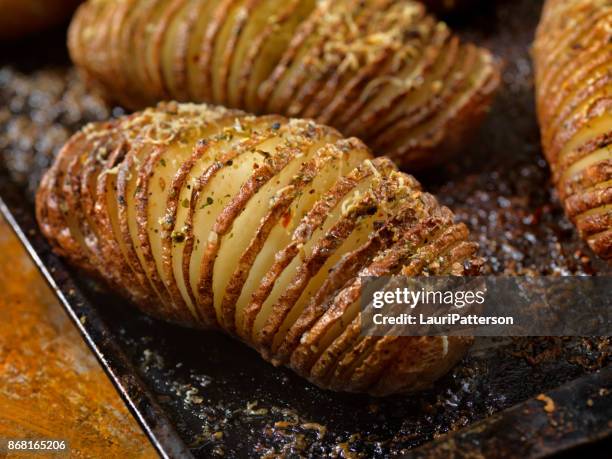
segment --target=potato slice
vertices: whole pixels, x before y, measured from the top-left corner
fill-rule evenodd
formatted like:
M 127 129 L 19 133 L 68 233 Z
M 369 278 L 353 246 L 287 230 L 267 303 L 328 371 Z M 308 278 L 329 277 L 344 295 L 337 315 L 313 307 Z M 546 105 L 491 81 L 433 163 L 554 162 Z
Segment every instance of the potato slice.
M 205 28 L 200 46 L 196 42 L 197 58 L 195 79 L 196 87 L 196 96 L 195 100 L 207 100 L 215 103 L 212 84 L 213 78 L 213 64 L 214 52 L 217 41 L 220 40 L 220 33 L 225 22 L 228 18 L 232 10 L 233 5 L 242 0 L 219 0 L 214 7 L 209 20 Z
M 211 285 L 206 288 L 212 288 L 214 304 L 218 320 L 223 321 L 222 303 L 236 264 L 236 260 L 241 261 L 246 251 L 250 249 L 253 259 L 267 245 L 273 252 L 276 244 L 281 244 L 284 238 L 268 242 L 267 236 L 282 217 L 282 224 L 287 228 L 291 223 L 291 215 L 282 210 L 292 203 L 286 198 L 288 204 L 280 205 L 284 196 L 291 188 L 300 186 L 295 182 L 304 182 L 306 170 L 315 158 L 319 149 L 340 137 L 337 131 L 319 126 L 313 129 L 311 123 L 297 123 L 292 121 L 289 126 L 290 132 L 287 144 L 281 148 L 291 155 L 287 161 L 281 160 L 271 172 L 267 181 L 245 202 L 237 201 L 241 208 L 240 212 L 231 223 L 226 223 L 225 236 L 222 231 L 216 231 L 219 236 L 218 250 L 212 275 Z M 237 268 L 243 270 L 246 279 L 249 274 L 249 263 L 244 263 Z M 227 317 L 232 328 L 234 324 L 234 317 Z M 299 188 L 294 194 L 300 194 Z M 294 153 L 299 150 L 299 154 Z
M 228 77 L 236 46 L 239 39 L 256 3 L 256 0 L 241 0 L 233 2 L 222 25 L 215 43 L 211 64 L 212 67 L 218 71 L 211 72 L 212 95 L 211 100 L 218 104 L 227 105 L 228 93 Z
M 325 311 L 310 327 L 300 340 L 299 344 L 293 352 L 290 361 L 291 367 L 310 374 L 312 367 L 336 338 L 343 332 L 343 324 L 349 324 L 359 310 L 358 301 L 361 290 L 362 276 L 376 276 L 396 274 L 400 271 L 404 263 L 420 249 L 425 252 L 427 248 L 422 248 L 422 243 L 434 234 L 440 234 L 448 220 L 433 218 L 429 219 L 425 218 L 407 232 L 404 237 L 400 238 L 399 247 L 394 246 L 381 253 L 365 268 L 345 287 L 332 299 L 331 304 L 327 304 Z M 329 353 L 336 356 L 339 351 L 332 348 L 322 359 L 320 365 L 326 364 L 329 360 Z
M 366 26 L 372 25 L 376 28 L 368 35 L 364 37 L 358 37 L 357 43 L 351 45 L 358 52 L 368 48 L 364 65 L 346 65 L 348 61 L 344 61 L 338 69 L 326 83 L 323 89 L 310 104 L 308 108 L 303 112 L 303 116 L 310 117 L 316 116 L 319 122 L 328 123 L 337 114 L 338 127 L 343 128 L 345 124 L 341 124 L 339 118 L 346 116 L 346 112 L 353 103 L 364 98 L 364 92 L 371 82 L 376 80 L 381 69 L 385 69 L 389 65 L 393 66 L 399 55 L 398 48 L 400 41 L 396 39 L 389 39 L 389 30 L 393 28 L 393 23 L 402 21 L 406 16 L 385 11 L 390 7 L 385 4 L 375 6 L 375 10 L 383 16 L 380 26 L 376 17 L 371 19 L 366 18 Z M 414 54 L 414 40 L 410 38 L 412 30 L 402 30 L 402 34 L 406 36 L 408 46 L 402 45 Z M 392 22 L 387 26 L 385 16 Z M 419 8 L 419 13 L 423 15 L 423 9 Z
M 369 112 L 383 109 L 387 111 L 391 101 L 396 97 L 400 97 L 416 90 L 425 73 L 437 62 L 446 42 L 450 39 L 450 33 L 447 27 L 440 25 L 434 27 L 430 26 L 431 17 L 423 20 L 423 26 L 411 31 L 413 39 L 407 42 L 407 51 L 387 62 L 382 66 L 377 67 L 377 72 L 365 85 L 357 96 L 345 102 L 340 99 L 340 93 L 332 103 L 330 110 L 338 111 L 338 121 L 346 130 L 348 125 L 358 116 L 362 117 L 364 125 L 379 115 L 373 115 Z M 339 111 L 339 107 L 343 102 L 349 104 L 345 110 Z
M 332 381 L 334 385 L 347 385 L 358 391 L 367 390 L 383 371 L 386 365 L 394 359 L 396 352 L 407 346 L 407 342 L 421 340 L 417 337 L 409 337 L 387 336 L 376 339 L 369 337 L 358 338 L 358 344 L 351 348 L 342 345 L 347 342 L 347 338 L 356 338 L 354 327 L 347 327 L 340 337 L 335 339 L 332 345 L 337 355 L 341 348 L 342 352 L 337 365 L 330 365 L 330 360 L 321 355 L 311 370 L 311 375 L 320 377 Z M 453 273 L 455 261 L 466 256 L 472 256 L 477 249 L 474 244 L 462 240 L 467 231 L 462 225 L 457 225 L 439 235 L 438 240 L 431 243 L 432 250 L 425 250 L 421 247 L 402 270 L 402 275 L 416 275 L 426 264 L 428 273 L 432 275 L 449 275 Z M 359 302 L 352 305 L 345 313 L 342 319 L 345 323 L 349 321 L 354 322 L 358 319 Z M 427 337 L 431 339 L 441 341 L 449 338 L 443 337 Z M 466 344 L 470 342 L 469 338 L 460 338 Z
M 136 0 L 124 0 L 116 5 L 108 21 L 108 34 L 106 38 L 109 45 L 109 51 L 108 60 L 106 64 L 108 73 L 112 76 L 116 90 L 121 93 L 130 93 L 134 91 L 133 86 L 128 78 L 128 73 L 122 70 L 122 66 L 121 37 L 123 29 L 135 6 Z
M 185 0 L 180 10 L 176 14 L 172 23 L 168 26 L 167 39 L 163 41 L 162 47 L 161 66 L 162 70 L 168 89 L 169 93 L 173 95 L 176 100 L 185 101 L 190 99 L 189 92 L 190 83 L 188 77 L 188 68 L 191 37 L 196 29 L 199 16 L 205 7 L 209 6 L 215 2 L 203 2 L 196 0 Z
M 308 336 L 307 343 L 312 343 L 309 350 L 316 349 L 315 353 L 311 354 L 310 362 L 315 362 L 309 371 L 310 376 L 317 379 L 334 380 L 336 384 L 347 384 L 342 380 L 341 373 L 350 374 L 350 370 L 358 365 L 360 359 L 364 359 L 364 365 L 368 366 L 367 353 L 359 354 L 357 361 L 349 359 L 340 365 L 336 363 L 350 347 L 346 346 L 355 340 L 347 340 L 340 335 L 349 334 L 354 338 L 358 338 L 354 328 L 348 327 L 344 324 L 352 323 L 359 314 L 360 307 L 359 298 L 361 290 L 361 283 L 356 281 L 346 294 L 338 296 L 326 314 L 313 327 Z M 421 246 L 414 253 L 414 247 L 410 246 L 394 250 L 392 254 L 373 265 L 373 271 L 364 275 L 387 275 L 396 274 L 400 270 L 407 275 L 410 270 L 414 273 L 418 273 L 427 265 L 433 267 L 431 274 L 439 274 L 443 272 L 440 268 L 439 258 L 442 254 L 451 250 L 455 244 L 465 236 L 464 226 L 451 226 L 434 236 L 433 241 Z M 389 345 L 393 346 L 397 341 L 406 341 L 406 337 L 399 340 L 394 336 L 386 336 L 376 341 L 376 349 L 371 349 L 374 354 L 370 355 L 373 359 L 377 358 L 377 353 L 393 353 L 385 348 Z M 297 356 L 302 356 L 304 351 L 299 347 L 294 362 L 298 361 Z M 400 266 L 408 261 L 406 257 L 410 257 L 409 265 Z M 308 360 L 300 362 L 303 365 L 309 366 Z M 330 374 L 332 370 L 339 373 Z M 371 374 L 369 368 L 366 374 Z M 443 337 L 434 337 L 439 340 Z M 371 372 L 376 376 L 376 371 Z
M 140 30 L 138 32 L 136 44 L 142 51 L 139 64 L 142 66 L 141 80 L 148 92 L 154 100 L 166 99 L 163 82 L 161 78 L 160 64 L 161 42 L 164 38 L 167 31 L 168 22 L 176 11 L 175 5 L 174 1 L 158 0 L 153 2 L 154 6 L 150 11 Z
M 355 154 L 348 156 L 348 150 L 343 147 L 346 141 L 342 141 L 338 146 L 328 145 L 317 149 L 315 158 L 309 162 L 304 162 L 301 170 L 292 180 L 291 184 L 279 190 L 267 215 L 262 219 L 256 235 L 240 257 L 238 265 L 227 282 L 221 306 L 225 329 L 236 331 L 237 324 L 242 324 L 244 310 L 249 300 L 260 283 L 262 276 L 270 270 L 284 247 L 290 246 L 293 233 L 305 214 L 312 208 L 319 197 L 318 190 L 330 188 L 339 176 L 345 175 L 367 157 L 367 151 L 362 155 L 354 150 Z
M 371 126 L 369 136 L 382 143 L 385 141 L 382 132 L 387 128 L 396 129 L 398 119 L 404 126 L 410 126 L 419 122 L 413 118 L 420 116 L 424 119 L 433 111 L 428 106 L 434 105 L 436 99 L 440 97 L 441 92 L 452 93 L 466 76 L 455 78 L 455 73 L 465 69 L 465 63 L 461 58 L 457 59 L 458 47 L 458 40 L 452 40 L 438 55 L 436 61 L 426 61 L 425 64 L 432 63 L 423 67 L 421 73 L 415 74 L 412 79 L 408 78 L 402 82 L 388 84 L 381 96 L 372 102 L 371 111 L 365 110 L 360 118 L 347 126 L 347 130 L 351 132 L 366 124 Z M 445 87 L 443 83 L 451 84 L 451 88 Z
M 117 270 L 118 276 L 128 282 L 131 287 L 129 291 L 130 298 L 142 307 L 148 313 L 155 314 L 157 298 L 150 288 L 149 283 L 139 267 L 134 264 L 133 251 L 131 244 L 126 244 L 122 230 L 119 215 L 120 205 L 117 198 L 117 180 L 118 170 L 128 151 L 128 145 L 122 140 L 122 144 L 116 155 L 109 159 L 105 169 L 99 176 L 97 182 L 96 211 L 96 218 L 104 243 L 104 249 L 109 257 L 113 259 Z
M 401 199 L 396 202 L 400 207 L 392 219 L 375 221 L 374 230 L 361 245 L 355 244 L 356 248 L 347 252 L 340 258 L 329 263 L 326 279 L 319 283 L 315 283 L 314 287 L 320 286 L 317 290 L 312 292 L 303 299 L 305 303 L 302 307 L 294 308 L 286 319 L 274 338 L 273 349 L 274 359 L 279 362 L 286 362 L 293 351 L 298 344 L 302 336 L 325 311 L 324 307 L 337 291 L 356 276 L 361 266 L 370 262 L 374 256 L 394 244 L 397 238 L 401 237 L 403 231 L 416 223 L 422 212 L 415 208 L 412 200 Z
M 548 90 L 547 94 L 550 99 L 550 103 L 537 105 L 539 112 L 542 116 L 551 117 L 555 115 L 563 104 L 561 98 L 567 99 L 567 95 L 572 94 L 576 89 L 575 84 L 579 84 L 587 76 L 593 79 L 594 68 L 601 66 L 606 69 L 607 57 L 611 49 L 612 45 L 608 45 L 603 48 L 609 52 L 602 52 L 600 41 L 605 38 L 605 23 L 600 23 L 588 32 L 586 36 L 580 40 L 579 45 L 573 46 L 576 50 L 580 49 L 580 53 L 573 55 L 567 55 L 556 72 L 551 72 L 545 83 L 550 88 L 555 88 L 555 90 Z M 609 20 L 612 21 L 612 14 L 609 14 Z
M 185 67 L 187 74 L 187 80 L 188 96 L 189 100 L 196 101 L 202 100 L 207 96 L 206 89 L 203 85 L 202 76 L 203 71 L 199 61 L 206 58 L 202 56 L 203 51 L 202 46 L 207 39 L 208 30 L 211 25 L 218 28 L 218 24 L 214 23 L 216 12 L 222 2 L 219 0 L 213 0 L 204 2 L 200 1 L 196 2 L 194 10 L 190 13 L 188 26 L 184 32 L 184 39 L 188 45 L 188 51 L 186 57 Z
M 558 23 L 549 29 L 546 36 L 542 35 L 539 40 L 541 44 L 545 40 L 550 42 L 546 45 L 551 47 L 550 52 L 545 56 L 541 56 L 541 60 L 539 65 L 545 66 L 550 70 L 545 73 L 536 74 L 536 80 L 538 85 L 542 88 L 552 88 L 551 80 L 557 76 L 559 72 L 564 69 L 565 64 L 570 63 L 583 46 L 572 47 L 572 43 L 588 41 L 597 33 L 598 25 L 605 24 L 605 19 L 610 16 L 610 12 L 604 8 L 594 12 L 589 8 L 583 8 L 581 12 L 579 8 L 572 12 L 572 27 L 563 27 Z M 549 14 L 549 22 L 553 17 Z M 552 8 L 547 7 L 548 11 Z M 554 48 L 551 46 L 554 42 Z
M 281 113 L 287 108 L 288 102 L 294 94 L 298 85 L 306 76 L 306 69 L 303 64 L 310 55 L 311 60 L 322 47 L 324 37 L 320 35 L 318 25 L 321 17 L 327 13 L 324 3 L 322 8 L 315 10 L 296 32 L 287 51 L 269 76 L 258 89 L 258 100 L 264 102 L 264 112 L 270 112 Z M 260 106 L 247 98 L 247 109 Z
M 83 52 L 88 54 L 93 53 L 88 60 L 86 70 L 88 76 L 94 80 L 108 81 L 110 83 L 106 92 L 111 93 L 114 88 L 114 80 L 111 79 L 108 63 L 110 59 L 110 50 L 105 45 L 111 29 L 106 27 L 101 30 L 96 30 L 95 26 L 103 21 L 108 21 L 114 11 L 113 5 L 109 2 L 99 2 L 88 13 L 86 10 L 82 16 L 82 30 L 79 36 L 78 43 Z
M 92 183 L 87 181 L 83 174 L 84 170 L 88 168 L 91 163 L 96 163 L 103 160 L 108 151 L 111 141 L 108 137 L 102 136 L 90 143 L 89 150 L 73 158 L 68 165 L 62 186 L 62 193 L 65 198 L 65 204 L 70 209 L 71 215 L 78 227 L 78 231 L 82 236 L 84 245 L 86 248 L 90 258 L 97 264 L 104 262 L 98 240 L 95 224 L 91 218 L 92 214 L 85 211 L 84 206 L 86 197 L 91 191 Z M 110 283 L 112 280 L 111 273 L 103 273 Z
M 199 291 L 202 274 L 202 269 L 210 264 L 213 254 L 209 252 L 209 244 L 213 244 L 219 239 L 215 229 L 216 224 L 233 217 L 224 215 L 224 209 L 236 200 L 243 185 L 262 164 L 268 155 L 272 155 L 284 139 L 278 134 L 287 132 L 286 124 L 280 125 L 273 123 L 273 127 L 278 127 L 272 136 L 269 130 L 254 134 L 248 140 L 241 143 L 229 157 L 222 157 L 223 161 L 217 161 L 203 171 L 192 190 L 189 206 L 189 211 L 185 220 L 184 229 L 186 235 L 185 246 L 183 250 L 183 274 L 188 293 L 199 314 L 211 327 L 217 323 L 216 313 L 212 303 L 212 291 Z
M 237 321 L 238 333 L 245 339 L 251 341 L 257 336 L 272 311 L 272 306 L 284 292 L 284 287 L 288 285 L 301 262 L 310 252 L 312 248 L 337 220 L 342 212 L 343 208 L 356 199 L 369 188 L 372 178 L 373 169 L 367 165 L 361 163 L 358 168 L 350 172 L 347 176 L 340 178 L 328 192 L 321 196 L 308 213 L 302 218 L 295 230 L 290 244 L 276 255 L 274 263 L 262 278 L 262 282 L 252 294 L 249 302 L 242 313 L 243 319 L 239 320 L 240 310 L 237 311 Z M 391 164 L 383 162 L 383 167 Z
M 457 84 L 458 90 L 454 92 L 445 90 L 441 95 L 442 101 L 432 100 L 433 104 L 439 103 L 439 110 L 432 110 L 420 120 L 417 114 L 417 121 L 410 126 L 410 120 L 402 120 L 383 132 L 373 144 L 380 142 L 384 145 L 388 145 L 387 149 L 392 152 L 392 158 L 400 158 L 410 152 L 414 164 L 428 164 L 431 153 L 440 145 L 445 145 L 443 157 L 459 147 L 456 140 L 462 138 L 477 125 L 482 114 L 483 101 L 491 96 L 491 88 L 497 85 L 496 76 L 490 72 L 488 62 L 477 62 L 464 72 L 468 77 Z M 444 139 L 444 133 L 454 124 L 456 119 L 464 119 L 465 123 L 455 129 L 462 132 Z M 467 57 L 463 64 L 474 64 Z M 449 83 L 446 88 L 453 86 Z M 479 57 L 472 53 L 474 57 Z M 407 131 L 410 135 L 406 136 Z
M 68 221 L 70 216 L 61 187 L 64 179 L 65 169 L 70 161 L 81 152 L 86 144 L 86 138 L 85 133 L 79 132 L 68 141 L 58 154 L 54 163 L 47 174 L 42 178 L 36 200 L 37 208 L 37 215 L 42 233 L 52 242 L 54 248 L 60 255 L 68 257 L 70 261 L 83 267 L 87 272 L 94 272 L 93 266 L 86 255 L 83 238 L 72 220 Z
M 258 0 L 253 2 L 251 13 L 248 17 L 236 44 L 233 57 L 229 66 L 227 77 L 228 106 L 237 107 L 245 106 L 245 94 L 250 78 L 254 81 L 253 86 L 258 85 L 260 81 L 257 76 L 262 73 L 257 67 L 264 60 L 261 56 L 268 40 L 275 37 L 283 43 L 287 40 L 286 36 L 291 36 L 293 30 L 287 31 L 289 24 L 298 24 L 299 4 L 310 3 L 302 0 L 291 0 L 287 2 L 276 0 Z M 280 52 L 278 57 L 270 56 L 267 60 L 269 65 L 275 64 L 280 58 Z
M 148 77 L 156 94 L 160 95 L 156 97 L 167 99 L 170 93 L 169 84 L 165 77 L 164 66 L 164 59 L 169 52 L 165 49 L 165 45 L 174 43 L 172 34 L 175 30 L 177 19 L 180 15 L 185 4 L 185 0 L 174 0 L 164 3 L 157 12 L 157 18 L 148 24 L 151 31 L 151 37 L 147 39 L 147 45 L 145 50 L 147 57 L 147 71 Z
M 340 19 L 338 26 L 328 19 L 319 26 L 330 36 L 325 41 L 323 52 L 310 67 L 309 73 L 313 75 L 308 82 L 302 85 L 301 96 L 291 102 L 288 113 L 292 115 L 299 115 L 309 117 L 317 117 L 320 122 L 325 118 L 319 116 L 330 98 L 339 92 L 339 87 L 361 74 L 361 70 L 373 67 L 380 68 L 386 59 L 401 52 L 403 36 L 407 33 L 403 24 L 414 22 L 413 14 L 423 14 L 423 7 L 413 3 L 393 3 L 383 0 L 379 1 L 364 2 L 363 9 L 357 9 L 349 5 L 344 5 L 348 11 L 334 11 L 331 16 L 338 15 Z M 318 96 L 313 100 L 314 95 Z
M 376 225 L 390 218 L 390 213 L 396 210 L 395 206 L 404 198 L 392 193 L 388 186 L 390 180 L 380 180 L 379 174 L 386 179 L 384 170 L 374 173 L 368 187 L 361 193 L 350 195 L 347 200 L 338 207 L 339 214 L 332 213 L 328 220 L 334 224 L 329 226 L 312 248 L 307 249 L 296 269 L 292 280 L 290 280 L 281 295 L 274 299 L 274 294 L 265 301 L 271 305 L 271 311 L 263 324 L 254 323 L 256 327 L 254 341 L 265 350 L 270 348 L 276 335 L 283 336 L 303 311 L 311 297 L 315 295 L 333 268 L 340 260 L 344 254 L 351 251 L 367 242 Z
M 275 336 L 272 349 L 273 360 L 274 364 L 286 363 L 293 351 L 298 345 L 302 336 L 325 311 L 326 304 L 339 290 L 356 276 L 363 265 L 372 261 L 373 257 L 390 246 L 397 235 L 401 225 L 413 221 L 414 216 L 401 212 L 401 216 L 406 218 L 406 220 L 385 223 L 373 233 L 366 242 L 352 251 L 345 254 L 333 267 L 328 270 L 328 276 L 314 295 L 308 299 L 308 304 L 300 311 L 298 317 L 289 317 L 298 313 L 297 309 L 288 316 Z M 397 227 L 390 223 L 400 223 Z
M 222 213 L 218 216 L 211 229 L 204 248 L 197 288 L 199 294 L 198 303 L 208 311 L 214 303 L 214 294 L 218 291 L 215 287 L 225 279 L 223 268 L 216 270 L 217 259 L 221 265 L 225 259 L 236 260 L 244 243 L 249 241 L 248 228 L 257 229 L 257 223 L 266 213 L 266 205 L 273 197 L 275 190 L 287 186 L 291 178 L 299 169 L 302 161 L 307 161 L 308 145 L 313 142 L 323 143 L 326 139 L 318 133 L 327 129 L 317 128 L 311 123 L 298 122 L 293 120 L 288 124 L 283 126 L 254 150 L 245 152 L 241 157 L 237 157 L 234 164 L 242 159 L 251 167 L 252 173 L 230 196 Z M 215 307 L 218 321 L 220 317 L 220 300 Z M 240 230 L 236 239 L 232 230 L 235 224 Z M 227 237 L 230 241 L 222 246 Z M 221 175 L 220 180 L 228 180 Z
M 177 206 L 187 207 L 189 203 L 178 201 L 180 188 L 187 177 L 186 173 L 181 174 L 180 183 L 176 183 L 176 176 L 183 164 L 195 155 L 199 161 L 205 161 L 212 162 L 210 155 L 202 156 L 203 150 L 198 147 L 197 140 L 208 137 L 222 129 L 236 137 L 236 142 L 241 136 L 246 139 L 247 133 L 240 133 L 230 127 L 244 118 L 244 114 L 240 112 L 229 112 L 224 116 L 207 124 L 200 125 L 195 129 L 185 129 L 181 134 L 185 140 L 164 150 L 157 156 L 151 155 L 143 166 L 143 170 L 150 168 L 146 193 L 142 189 L 137 199 L 142 200 L 142 218 L 146 220 L 146 224 L 140 227 L 140 237 L 143 249 L 148 252 L 148 270 L 160 273 L 160 288 L 166 288 L 171 296 L 178 310 L 185 310 L 182 298 L 177 290 L 169 286 L 175 282 L 173 274 L 171 256 L 163 254 L 165 242 L 167 251 L 171 250 L 171 246 L 181 239 L 179 235 L 180 231 L 174 224 L 171 228 L 165 223 L 170 219 L 175 219 Z M 156 196 L 156 199 L 150 199 L 149 196 Z M 190 146 L 195 143 L 195 150 Z
M 223 166 L 228 167 L 233 166 L 233 160 L 239 153 L 257 145 L 263 137 L 262 132 L 274 125 L 280 119 L 275 117 L 265 117 L 256 119 L 241 119 L 241 124 L 252 125 L 248 138 L 236 135 L 234 130 L 225 130 L 222 135 L 197 145 L 191 158 L 183 163 L 173 179 L 168 196 L 166 207 L 165 223 L 162 234 L 162 255 L 170 290 L 176 303 L 186 302 L 192 314 L 198 317 L 195 307 L 195 297 L 191 289 L 188 272 L 190 257 L 195 243 L 192 230 L 193 215 L 196 210 L 204 211 L 207 216 L 211 215 L 212 196 L 204 201 L 196 208 L 199 199 L 210 181 Z

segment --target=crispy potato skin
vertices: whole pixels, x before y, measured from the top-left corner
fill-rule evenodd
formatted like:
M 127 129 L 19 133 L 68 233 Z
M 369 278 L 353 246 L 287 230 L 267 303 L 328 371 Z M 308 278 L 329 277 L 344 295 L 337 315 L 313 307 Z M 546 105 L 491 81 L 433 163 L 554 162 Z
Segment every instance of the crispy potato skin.
M 545 4 L 536 35 L 533 52 L 536 75 L 537 109 L 539 118 L 543 148 L 553 174 L 553 179 L 567 215 L 576 226 L 581 236 L 596 254 L 608 261 L 612 260 L 612 2 L 608 0 L 548 0 Z
M 69 141 L 43 179 L 37 195 L 36 208 L 38 223 L 57 253 L 131 299 L 147 314 L 193 327 L 220 329 L 243 340 L 276 365 L 286 365 L 318 386 L 339 391 L 364 392 L 379 396 L 425 388 L 462 358 L 472 340 L 458 337 L 361 337 L 359 304 L 363 277 L 400 274 L 464 275 L 477 272 L 481 262 L 464 224 L 455 224 L 452 212 L 422 190 L 415 178 L 400 172 L 388 158 L 374 158 L 366 146 L 355 138 L 344 139 L 336 130 L 310 121 L 272 116 L 257 117 L 238 111 L 212 106 L 169 102 L 109 122 L 89 124 Z
M 0 40 L 8 40 L 17 39 L 42 30 L 64 23 L 82 0 L 57 0 L 53 1 L 45 0 L 0 0 Z
M 441 163 L 463 146 L 488 109 L 499 80 L 499 65 L 488 51 L 458 42 L 444 24 L 428 16 L 422 4 L 412 0 L 261 0 L 89 0 L 80 7 L 71 25 L 68 43 L 72 59 L 89 81 L 103 88 L 108 97 L 133 109 L 139 109 L 167 99 L 212 103 L 260 114 L 275 113 L 292 117 L 309 118 L 334 127 L 347 136 L 357 136 L 381 154 L 386 154 L 398 164 L 414 171 Z

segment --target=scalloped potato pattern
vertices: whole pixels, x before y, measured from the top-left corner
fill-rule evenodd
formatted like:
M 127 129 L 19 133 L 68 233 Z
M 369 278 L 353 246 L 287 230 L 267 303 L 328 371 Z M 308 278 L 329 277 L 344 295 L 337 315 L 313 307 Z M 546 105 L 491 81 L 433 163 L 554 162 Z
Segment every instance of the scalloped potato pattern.
M 335 127 L 348 136 L 356 135 L 378 152 L 386 154 L 399 164 L 414 169 L 440 163 L 461 146 L 487 110 L 499 79 L 498 67 L 489 52 L 469 44 L 461 44 L 444 23 L 429 17 L 420 3 L 406 0 L 91 0 L 79 8 L 69 31 L 69 46 L 72 59 L 88 78 L 104 88 L 109 97 L 131 108 L 143 108 L 161 100 L 172 100 L 213 103 L 257 113 L 276 113 L 292 117 L 310 118 Z
M 89 124 L 68 141 L 43 179 L 37 195 L 37 216 L 41 229 L 58 253 L 134 301 L 143 311 L 165 319 L 197 327 L 221 329 L 247 343 L 276 365 L 285 364 L 320 387 L 381 395 L 419 389 L 429 385 L 462 357 L 471 340 L 459 337 L 360 337 L 360 295 L 364 276 L 394 275 L 463 275 L 477 272 L 480 262 L 465 225 L 453 223 L 453 214 L 422 190 L 414 178 L 398 171 L 389 159 L 373 157 L 365 145 L 355 138 L 344 138 L 335 130 L 312 122 L 273 115 L 255 117 L 239 111 L 204 105 L 163 103 L 157 107 L 104 123 Z

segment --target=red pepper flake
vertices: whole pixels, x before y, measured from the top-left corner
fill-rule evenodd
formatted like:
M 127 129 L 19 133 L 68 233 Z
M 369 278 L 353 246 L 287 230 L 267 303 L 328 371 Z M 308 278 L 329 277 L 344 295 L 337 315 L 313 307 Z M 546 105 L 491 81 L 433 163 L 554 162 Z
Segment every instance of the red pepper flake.
M 284 213 L 281 219 L 281 223 L 285 229 L 286 228 L 287 228 L 291 220 L 292 215 L 291 214 L 291 210 L 289 209 L 288 211 Z

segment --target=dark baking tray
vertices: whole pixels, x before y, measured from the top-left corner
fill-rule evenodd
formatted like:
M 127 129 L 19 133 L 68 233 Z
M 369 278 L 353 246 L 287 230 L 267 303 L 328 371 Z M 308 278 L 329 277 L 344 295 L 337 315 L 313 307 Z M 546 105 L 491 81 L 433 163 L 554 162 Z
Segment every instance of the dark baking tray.
M 89 120 L 122 113 L 121 107 L 107 107 L 85 94 L 69 65 L 64 46 L 64 31 L 44 36 L 44 48 L 39 37 L 0 50 L 0 156 L 0 207 L 93 350 L 129 408 L 163 457 L 244 457 L 280 454 L 285 456 L 378 457 L 398 456 L 437 457 L 480 455 L 487 457 L 541 457 L 554 454 L 605 454 L 612 431 L 612 370 L 610 364 L 610 338 L 527 338 L 504 340 L 480 339 L 463 363 L 426 392 L 382 399 L 319 390 L 283 368 L 273 368 L 245 346 L 223 335 L 181 328 L 139 315 L 130 305 L 89 281 L 51 254 L 33 219 L 32 195 L 39 177 L 64 137 Z M 541 5 L 538 1 L 481 2 L 470 14 L 448 18 L 452 26 L 466 37 L 488 46 L 505 60 L 504 84 L 483 129 L 454 162 L 441 169 L 420 175 L 421 180 L 472 227 L 474 238 L 480 242 L 489 273 L 609 275 L 609 269 L 597 261 L 577 237 L 561 211 L 549 183 L 548 170 L 539 150 L 538 131 L 533 109 L 532 76 L 528 50 Z M 544 393 L 553 400 L 553 406 L 547 403 Z M 74 98 L 88 100 L 75 105 Z

